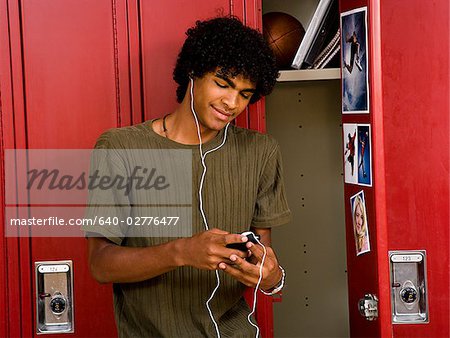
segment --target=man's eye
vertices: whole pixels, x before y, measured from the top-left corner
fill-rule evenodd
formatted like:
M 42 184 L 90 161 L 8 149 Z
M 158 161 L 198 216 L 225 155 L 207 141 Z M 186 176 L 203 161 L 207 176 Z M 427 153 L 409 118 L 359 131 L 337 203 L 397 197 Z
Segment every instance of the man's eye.
M 242 93 L 241 94 L 241 95 L 243 98 L 248 100 L 249 98 L 250 100 L 251 95 L 250 94 Z
M 227 88 L 228 86 L 224 84 L 218 83 L 220 82 L 215 81 L 216 85 L 217 85 L 222 88 Z

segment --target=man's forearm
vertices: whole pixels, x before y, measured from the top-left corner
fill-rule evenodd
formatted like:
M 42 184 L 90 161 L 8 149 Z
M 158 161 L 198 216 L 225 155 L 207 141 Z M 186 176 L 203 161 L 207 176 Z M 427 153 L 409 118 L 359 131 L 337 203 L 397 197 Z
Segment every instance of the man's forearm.
M 116 245 L 103 238 L 89 238 L 89 264 L 92 275 L 99 283 L 117 283 L 138 282 L 158 276 L 174 269 L 182 265 L 180 244 L 182 240 L 175 240 L 161 245 L 149 247 L 124 247 Z

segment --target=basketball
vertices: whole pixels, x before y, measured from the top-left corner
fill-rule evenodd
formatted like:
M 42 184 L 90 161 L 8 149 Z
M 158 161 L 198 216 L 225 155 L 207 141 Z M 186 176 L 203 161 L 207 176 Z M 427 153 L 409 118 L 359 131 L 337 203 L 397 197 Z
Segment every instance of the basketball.
M 305 33 L 305 31 L 301 23 L 294 17 L 285 13 L 279 12 L 271 12 L 263 15 L 263 34 L 270 47 L 273 51 L 276 57 L 278 67 L 281 69 L 290 69 L 293 60 L 303 38 Z

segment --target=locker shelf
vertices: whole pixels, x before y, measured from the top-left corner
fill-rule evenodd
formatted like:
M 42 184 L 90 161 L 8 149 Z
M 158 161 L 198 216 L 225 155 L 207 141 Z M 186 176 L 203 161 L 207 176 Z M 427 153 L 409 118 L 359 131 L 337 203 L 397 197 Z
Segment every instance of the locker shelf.
M 327 68 L 325 69 L 303 70 L 288 70 L 280 71 L 280 77 L 276 80 L 279 82 L 299 81 L 322 80 L 341 79 L 340 68 Z

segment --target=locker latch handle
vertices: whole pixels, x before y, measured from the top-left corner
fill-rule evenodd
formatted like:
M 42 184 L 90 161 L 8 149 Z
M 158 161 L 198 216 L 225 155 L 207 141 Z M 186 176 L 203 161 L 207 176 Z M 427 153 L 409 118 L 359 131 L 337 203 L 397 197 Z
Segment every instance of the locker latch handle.
M 368 320 L 370 321 L 374 320 L 379 317 L 378 316 L 378 299 L 376 295 L 370 294 L 365 294 L 364 298 L 360 299 L 358 304 L 359 306 L 359 310 L 360 314 Z

